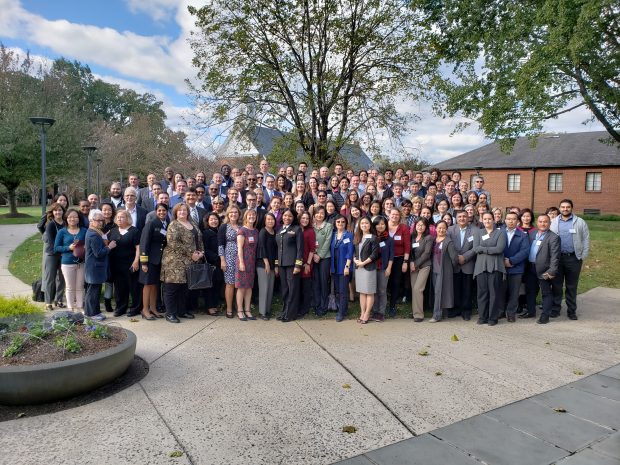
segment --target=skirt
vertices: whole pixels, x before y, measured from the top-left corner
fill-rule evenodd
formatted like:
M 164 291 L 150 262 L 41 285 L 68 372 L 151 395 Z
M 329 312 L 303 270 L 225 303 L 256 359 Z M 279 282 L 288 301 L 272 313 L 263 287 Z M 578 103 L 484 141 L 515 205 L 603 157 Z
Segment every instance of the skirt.
M 376 270 L 369 271 L 363 268 L 357 268 L 355 271 L 355 284 L 356 292 L 366 294 L 376 294 Z
M 138 281 L 144 285 L 152 285 L 160 283 L 160 277 L 161 265 L 157 265 L 148 263 L 148 270 L 145 274 L 140 265 L 140 269 Z

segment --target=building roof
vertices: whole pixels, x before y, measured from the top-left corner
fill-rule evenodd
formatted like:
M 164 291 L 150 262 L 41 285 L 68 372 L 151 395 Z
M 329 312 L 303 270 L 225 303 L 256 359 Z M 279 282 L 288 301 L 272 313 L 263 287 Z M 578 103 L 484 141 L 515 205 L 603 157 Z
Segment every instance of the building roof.
M 258 155 L 266 157 L 271 153 L 278 140 L 286 135 L 281 131 L 261 126 L 256 126 L 252 134 L 248 137 L 254 148 L 258 151 Z M 340 150 L 340 158 L 347 164 L 354 168 L 361 169 L 367 169 L 373 165 L 372 161 L 359 145 L 351 144 L 347 144 Z M 301 148 L 297 149 L 296 157 L 301 161 L 307 161 Z M 232 141 L 228 140 L 223 145 L 222 150 L 224 150 L 231 145 Z M 230 137 L 238 137 L 234 131 Z M 233 156 L 233 155 L 221 153 L 222 156 Z
M 605 166 L 620 166 L 620 149 L 617 144 L 606 144 L 600 140 L 608 140 L 610 136 L 605 130 L 596 132 L 587 132 L 543 135 L 538 138 L 532 147 L 532 141 L 526 137 L 518 138 L 511 152 L 506 154 L 500 150 L 499 143 L 495 142 L 434 165 L 437 169 L 448 170 L 487 169 L 520 169 L 543 168 Z

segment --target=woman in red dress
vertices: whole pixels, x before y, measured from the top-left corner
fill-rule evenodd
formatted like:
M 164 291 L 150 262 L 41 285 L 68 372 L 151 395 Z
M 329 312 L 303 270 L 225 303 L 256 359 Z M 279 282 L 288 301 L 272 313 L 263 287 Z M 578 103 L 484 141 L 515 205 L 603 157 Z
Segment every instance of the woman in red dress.
M 299 307 L 297 318 L 303 318 L 309 311 L 311 305 L 313 293 L 312 273 L 313 265 L 313 259 L 317 244 L 315 231 L 312 225 L 312 216 L 307 212 L 302 212 L 298 219 L 303 232 L 303 242 L 304 246 L 303 259 L 303 263 L 301 279 L 301 289 Z

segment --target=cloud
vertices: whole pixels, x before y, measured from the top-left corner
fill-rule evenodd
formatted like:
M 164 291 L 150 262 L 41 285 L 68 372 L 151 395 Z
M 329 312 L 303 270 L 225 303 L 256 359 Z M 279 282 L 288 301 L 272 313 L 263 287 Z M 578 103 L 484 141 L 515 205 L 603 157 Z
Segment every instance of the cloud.
M 126 0 L 129 10 L 133 13 L 143 13 L 150 17 L 154 20 L 159 22 L 170 19 L 172 13 L 179 4 L 179 0 Z
M 186 39 L 190 31 L 182 31 L 179 37 L 174 39 L 159 35 L 148 36 L 136 34 L 130 31 L 118 31 L 114 29 L 74 23 L 64 20 L 49 20 L 25 10 L 17 0 L 0 0 L 0 8 L 3 12 L 0 18 L 0 34 L 13 38 L 33 42 L 42 47 L 46 47 L 58 54 L 113 70 L 121 75 L 173 86 L 180 93 L 188 92 L 184 80 L 195 75 L 191 62 L 192 51 Z M 167 8 L 177 7 L 176 20 L 181 19 L 184 26 L 192 23 L 185 18 L 189 15 L 186 8 L 187 2 L 156 0 L 155 9 L 164 8 L 164 4 L 169 4 Z

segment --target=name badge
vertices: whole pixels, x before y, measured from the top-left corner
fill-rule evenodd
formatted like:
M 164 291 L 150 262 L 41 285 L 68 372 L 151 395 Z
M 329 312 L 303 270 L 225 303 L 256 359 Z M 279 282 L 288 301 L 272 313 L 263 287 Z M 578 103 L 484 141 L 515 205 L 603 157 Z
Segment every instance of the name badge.
M 469 242 L 473 242 L 473 236 L 471 236 L 467 239 L 468 241 Z
M 347 244 L 351 242 L 350 241 L 349 238 L 347 238 L 343 240 L 343 244 Z
M 576 233 L 576 229 L 572 228 L 574 229 L 569 229 L 569 233 L 574 234 Z
M 399 241 L 403 238 L 400 236 L 394 236 L 394 240 Z
M 385 247 L 385 242 L 383 241 L 379 243 L 379 245 L 381 248 Z
M 102 236 L 102 240 L 108 240 L 107 234 L 103 234 Z
M 165 229 L 160 229 L 160 234 L 164 236 L 166 236 L 167 232 Z
M 488 234 L 484 235 L 480 238 L 483 240 L 486 240 L 490 238 L 490 235 Z
M 536 242 L 536 246 L 540 247 L 542 243 L 542 240 L 537 240 Z
M 295 235 L 295 231 L 287 231 L 287 234 L 294 235 Z
M 417 242 L 416 242 L 412 244 L 412 248 L 414 249 L 419 247 L 421 245 Z
M 441 242 L 438 247 L 441 251 L 443 247 L 443 242 Z
M 318 241 L 319 240 L 315 241 L 315 247 L 319 247 L 319 242 Z
M 249 236 L 248 239 L 249 242 L 252 243 L 254 242 L 254 238 L 253 236 Z

